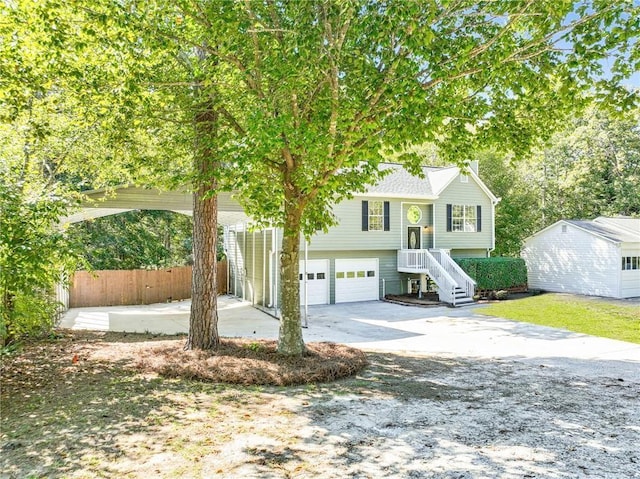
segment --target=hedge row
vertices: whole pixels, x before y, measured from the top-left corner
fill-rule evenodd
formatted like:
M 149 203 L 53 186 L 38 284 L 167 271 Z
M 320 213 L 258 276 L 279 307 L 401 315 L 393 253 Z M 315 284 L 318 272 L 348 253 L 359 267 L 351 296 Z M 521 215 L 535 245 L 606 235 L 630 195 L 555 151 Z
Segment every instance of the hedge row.
M 460 266 L 477 283 L 476 290 L 500 290 L 518 287 L 526 287 L 527 281 L 527 272 L 524 260 L 520 258 L 502 257 L 494 257 L 490 258 L 466 258 L 454 259 Z

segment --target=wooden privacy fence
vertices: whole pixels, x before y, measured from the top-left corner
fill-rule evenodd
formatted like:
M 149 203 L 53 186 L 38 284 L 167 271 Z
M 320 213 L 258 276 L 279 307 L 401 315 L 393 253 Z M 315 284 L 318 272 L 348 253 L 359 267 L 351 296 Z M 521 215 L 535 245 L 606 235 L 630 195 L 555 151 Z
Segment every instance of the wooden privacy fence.
M 172 268 L 164 270 L 103 270 L 91 272 L 81 271 L 74 275 L 69 290 L 68 306 L 71 308 L 78 307 L 128 305 L 161 303 L 176 300 L 191 298 L 192 268 L 190 266 Z M 227 262 L 218 262 L 218 294 L 226 294 L 227 284 Z

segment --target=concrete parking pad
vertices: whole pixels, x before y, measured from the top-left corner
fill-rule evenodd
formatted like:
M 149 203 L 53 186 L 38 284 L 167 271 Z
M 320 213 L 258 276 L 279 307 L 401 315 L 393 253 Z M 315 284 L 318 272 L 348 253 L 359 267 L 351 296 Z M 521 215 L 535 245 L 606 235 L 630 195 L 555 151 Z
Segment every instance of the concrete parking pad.
M 168 334 L 187 334 L 189 329 L 189 317 L 191 302 L 187 300 L 169 303 L 163 303 L 148 305 L 97 307 L 73 308 L 66 312 L 60 324 L 61 328 L 107 331 Z M 249 303 L 230 296 L 220 296 L 218 300 L 219 332 L 221 336 L 236 337 L 277 338 L 279 324 L 276 319 L 252 307 Z

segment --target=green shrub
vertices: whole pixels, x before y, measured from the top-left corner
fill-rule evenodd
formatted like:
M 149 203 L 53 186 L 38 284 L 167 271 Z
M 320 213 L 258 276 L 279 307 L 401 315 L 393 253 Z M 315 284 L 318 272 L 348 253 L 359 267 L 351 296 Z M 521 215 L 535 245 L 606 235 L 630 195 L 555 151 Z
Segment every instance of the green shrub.
M 27 184 L 16 179 L 14 173 L 0 169 L 0 346 L 5 346 L 25 336 L 35 336 L 48 333 L 56 322 L 59 305 L 51 294 L 56 284 L 74 270 L 79 261 L 77 252 L 69 242 L 65 230 L 59 227 L 60 219 L 66 215 L 72 205 L 72 199 L 57 187 L 38 183 Z
M 492 258 L 460 258 L 455 260 L 460 266 L 470 277 L 476 281 L 478 290 L 505 290 L 511 288 L 525 287 L 527 282 L 527 272 L 524 260 L 520 258 L 502 257 L 494 257 Z

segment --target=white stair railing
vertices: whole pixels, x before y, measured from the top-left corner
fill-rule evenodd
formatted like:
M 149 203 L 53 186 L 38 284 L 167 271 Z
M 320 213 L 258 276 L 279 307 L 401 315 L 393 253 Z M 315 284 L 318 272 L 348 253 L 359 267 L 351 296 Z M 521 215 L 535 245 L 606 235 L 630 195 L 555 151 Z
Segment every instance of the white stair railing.
M 430 250 L 432 255 L 454 280 L 457 284 L 458 287 L 462 289 L 467 297 L 473 297 L 475 293 L 475 287 L 476 283 L 446 252 L 438 249 Z
M 441 301 L 449 303 L 455 306 L 456 299 L 455 295 L 455 291 L 457 284 L 455 280 L 428 250 L 417 250 L 409 249 L 407 250 L 398 250 L 397 255 L 398 271 L 409 272 L 424 272 L 428 274 L 438 287 L 438 294 Z

